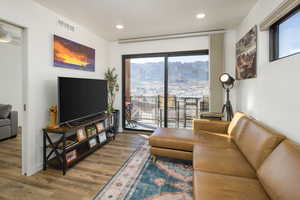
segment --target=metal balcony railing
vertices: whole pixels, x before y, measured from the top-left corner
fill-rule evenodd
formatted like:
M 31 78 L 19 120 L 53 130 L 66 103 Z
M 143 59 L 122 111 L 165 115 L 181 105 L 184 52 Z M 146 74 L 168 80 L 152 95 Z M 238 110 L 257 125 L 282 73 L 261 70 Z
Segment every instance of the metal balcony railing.
M 125 117 L 127 128 L 134 128 L 143 129 L 143 127 L 147 129 L 153 129 L 164 126 L 164 108 L 164 103 L 165 99 L 161 96 L 132 96 L 126 99 L 126 106 L 125 104 L 126 115 Z M 209 102 L 208 97 L 187 97 L 169 96 L 168 99 L 168 107 L 167 105 L 168 113 L 167 122 L 169 127 L 187 128 L 191 127 L 192 118 L 198 118 L 201 112 L 209 112 Z

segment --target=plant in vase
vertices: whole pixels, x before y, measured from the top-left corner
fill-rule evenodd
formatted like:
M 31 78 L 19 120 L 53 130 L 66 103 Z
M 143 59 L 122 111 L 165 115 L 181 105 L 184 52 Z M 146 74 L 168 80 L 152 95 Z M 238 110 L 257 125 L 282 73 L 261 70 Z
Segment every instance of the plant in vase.
M 118 78 L 118 74 L 115 73 L 116 69 L 114 68 L 108 68 L 108 69 L 105 74 L 105 79 L 107 80 L 108 98 L 108 114 L 112 114 L 113 113 L 115 109 L 114 110 L 114 105 L 116 94 L 119 90 Z

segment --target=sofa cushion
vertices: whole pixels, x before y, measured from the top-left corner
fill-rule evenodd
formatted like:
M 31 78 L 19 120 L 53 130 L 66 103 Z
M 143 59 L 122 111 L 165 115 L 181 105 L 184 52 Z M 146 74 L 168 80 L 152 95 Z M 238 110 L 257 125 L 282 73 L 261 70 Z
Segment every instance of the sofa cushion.
M 12 110 L 12 106 L 10 105 L 8 105 L 0 104 L 0 119 L 6 119 L 8 118 L 11 111 Z
M 149 144 L 153 147 L 165 148 L 179 150 L 188 151 L 192 152 L 194 144 L 200 143 L 204 145 L 211 146 L 220 147 L 233 147 L 235 146 L 227 135 L 210 133 L 210 132 L 203 131 L 195 133 L 191 130 L 186 129 L 168 128 L 159 128 L 149 137 Z
M 256 172 L 245 158 L 238 148 L 220 148 L 210 147 L 204 146 L 200 144 L 194 145 L 193 158 L 193 166 L 194 170 L 199 170 L 209 172 L 235 176 L 245 177 L 252 178 L 256 178 Z
M 195 134 L 190 130 L 186 129 L 166 128 L 159 128 L 155 130 L 155 132 L 150 136 L 149 140 L 149 144 L 154 147 L 166 148 L 180 150 L 186 151 L 190 151 L 190 153 L 193 149 L 193 145 L 196 143 L 197 139 L 197 135 Z
M 254 200 L 265 200 L 269 199 L 263 188 L 258 180 L 224 175 L 212 173 L 204 172 L 196 170 L 193 176 L 193 188 L 194 200 Z
M 270 155 L 264 162 L 258 171 L 258 176 L 265 189 L 271 198 L 272 199 L 289 200 L 293 200 L 300 199 L 300 145 L 294 143 L 288 140 L 284 140 Z
M 230 123 L 228 127 L 228 135 L 230 135 L 234 140 L 234 138 L 238 138 L 240 134 L 243 130 L 245 127 L 245 126 L 249 120 L 249 117 L 244 114 L 245 113 L 238 112 L 236 113 L 235 113 L 234 117 Z
M 11 124 L 11 120 L 7 119 L 0 119 L 0 127 L 5 126 L 9 126 Z
M 233 138 L 235 142 L 244 155 L 254 168 L 257 170 L 262 163 L 267 157 L 285 137 L 279 134 L 255 120 L 253 119 L 249 119 L 243 130 L 238 137 Z
M 196 132 L 203 130 L 211 132 L 226 134 L 227 134 L 227 130 L 229 123 L 230 122 L 224 121 L 218 121 L 203 119 L 193 119 L 192 126 L 193 131 Z
M 226 134 L 221 134 L 205 131 L 199 131 L 197 132 L 198 136 L 198 139 L 196 143 L 201 145 L 204 146 L 219 148 L 236 148 L 236 146 L 231 138 Z
M 167 157 L 179 159 L 184 160 L 192 160 L 193 158 L 193 153 L 188 151 L 177 150 L 165 148 L 154 147 L 150 147 L 150 153 L 153 155 L 157 155 Z

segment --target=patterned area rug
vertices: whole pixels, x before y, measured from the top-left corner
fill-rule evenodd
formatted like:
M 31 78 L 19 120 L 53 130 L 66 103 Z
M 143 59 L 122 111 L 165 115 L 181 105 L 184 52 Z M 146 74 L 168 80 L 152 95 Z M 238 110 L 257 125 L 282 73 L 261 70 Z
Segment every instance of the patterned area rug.
M 100 192 L 96 195 L 95 200 L 169 200 L 192 200 L 192 162 L 161 157 L 160 156 L 154 164 L 150 159 L 148 145 L 144 145 L 134 153 L 119 171 Z

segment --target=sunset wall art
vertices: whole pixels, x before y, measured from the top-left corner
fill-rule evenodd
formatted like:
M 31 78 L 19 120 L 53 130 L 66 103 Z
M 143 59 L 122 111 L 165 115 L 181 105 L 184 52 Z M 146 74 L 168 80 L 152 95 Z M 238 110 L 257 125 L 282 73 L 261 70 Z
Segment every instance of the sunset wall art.
M 58 36 L 54 34 L 54 66 L 59 67 L 89 71 L 95 71 L 95 49 L 90 48 L 72 41 Z

